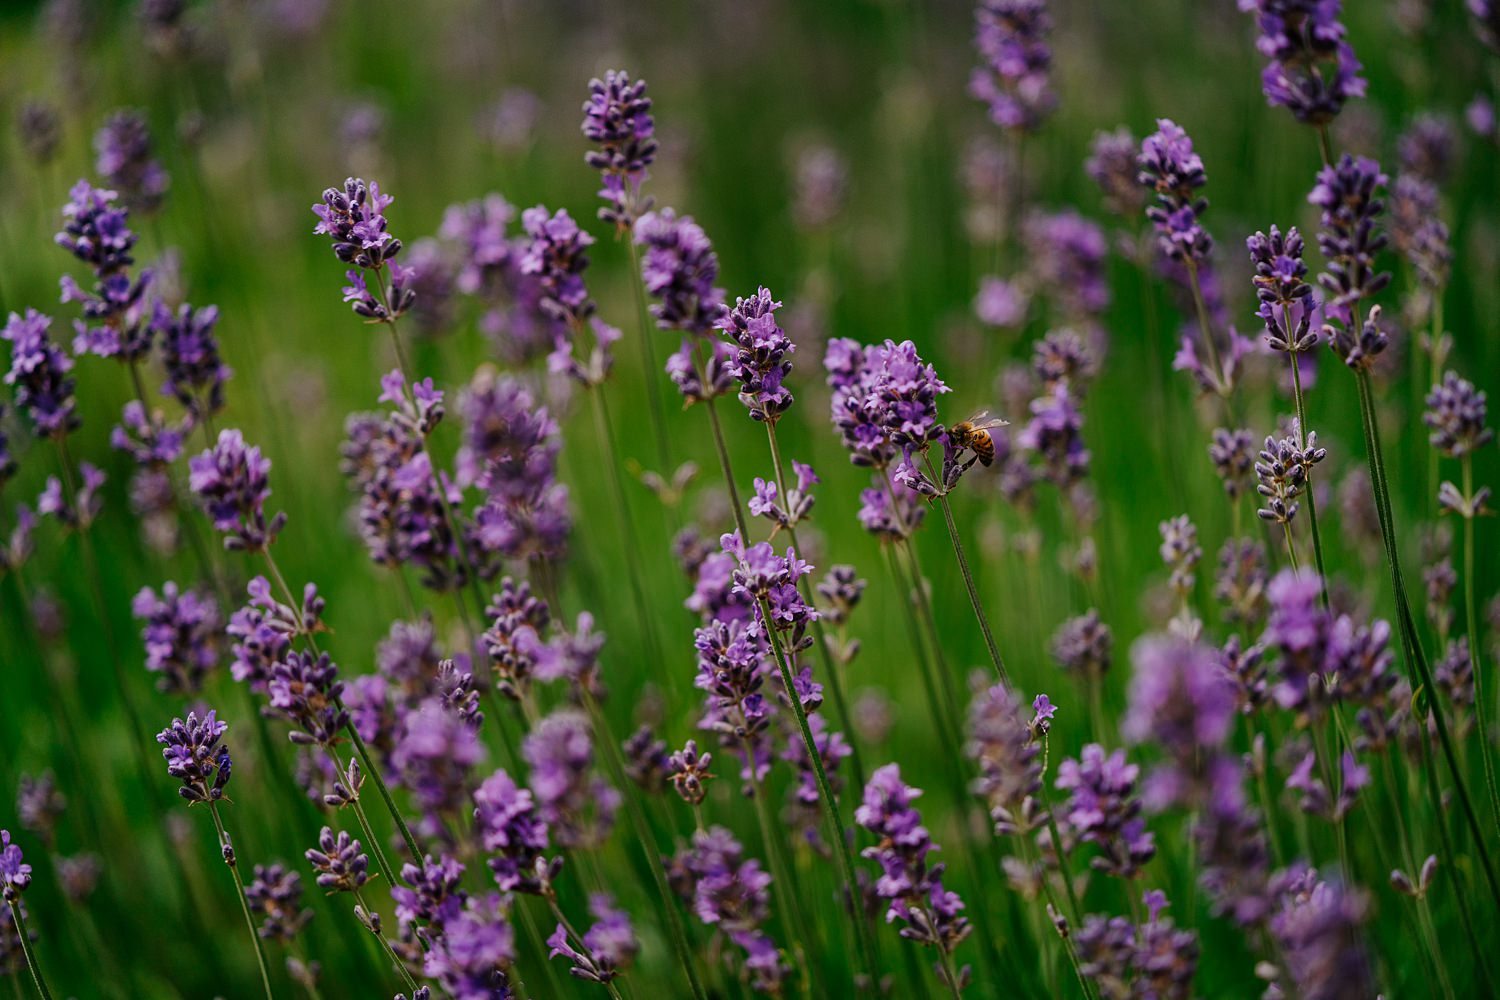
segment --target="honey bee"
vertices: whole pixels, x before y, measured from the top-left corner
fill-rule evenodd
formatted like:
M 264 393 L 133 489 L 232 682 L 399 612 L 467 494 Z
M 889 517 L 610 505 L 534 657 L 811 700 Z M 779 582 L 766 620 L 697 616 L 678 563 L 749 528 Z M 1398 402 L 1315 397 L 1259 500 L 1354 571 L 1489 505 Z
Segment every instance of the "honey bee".
M 978 413 L 968 419 L 949 426 L 947 433 L 952 442 L 959 450 L 968 449 L 974 453 L 974 458 L 969 461 L 970 466 L 975 459 L 988 468 L 995 460 L 995 446 L 989 430 L 1008 425 L 1008 421 L 990 417 L 987 410 Z

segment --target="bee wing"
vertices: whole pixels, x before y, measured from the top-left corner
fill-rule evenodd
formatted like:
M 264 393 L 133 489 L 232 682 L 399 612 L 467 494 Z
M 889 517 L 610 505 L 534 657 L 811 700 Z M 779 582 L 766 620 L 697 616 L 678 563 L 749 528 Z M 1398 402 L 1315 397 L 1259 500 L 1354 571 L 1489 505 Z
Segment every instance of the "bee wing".
M 1009 426 L 1010 421 L 998 418 L 981 419 L 972 423 L 974 431 L 986 431 L 1002 427 Z

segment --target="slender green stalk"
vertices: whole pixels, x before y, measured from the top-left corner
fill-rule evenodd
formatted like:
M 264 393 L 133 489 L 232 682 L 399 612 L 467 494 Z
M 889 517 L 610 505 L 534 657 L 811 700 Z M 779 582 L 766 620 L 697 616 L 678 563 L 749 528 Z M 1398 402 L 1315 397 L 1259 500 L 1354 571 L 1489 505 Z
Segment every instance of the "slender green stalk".
M 373 935 L 377 939 L 383 950 L 400 973 L 408 988 L 415 992 L 419 986 L 404 963 L 384 935 L 371 926 L 366 925 Z M 374 915 L 375 911 L 371 909 L 360 890 L 356 888 L 353 893 L 360 908 L 367 914 Z
M 938 952 L 939 962 L 942 972 L 942 978 L 950 993 L 957 1000 L 962 997 L 951 953 L 940 945 L 935 946 Z
M 1381 760 L 1386 784 L 1396 818 L 1401 863 L 1417 888 L 1414 902 L 1418 915 L 1418 922 L 1430 964 L 1443 989 L 1444 995 L 1452 1000 L 1454 993 L 1443 952 L 1439 945 L 1435 927 L 1432 922 L 1430 904 L 1425 887 L 1418 884 L 1419 867 L 1405 815 L 1398 797 L 1398 782 L 1392 758 L 1394 750 L 1387 748 L 1377 753 Z
M 231 841 L 218 810 L 218 803 L 210 799 L 208 805 L 215 827 L 224 860 L 232 875 L 246 923 L 254 948 L 265 993 L 267 1000 L 272 1000 L 273 994 L 262 943 L 253 918 L 243 884 L 237 868 L 237 859 L 234 853 Z
M 38 995 L 44 1000 L 52 1000 L 52 995 L 41 972 L 32 946 L 19 899 L 10 902 L 10 907 L 20 947 Z M 19 994 L 19 984 L 17 988 Z
M 1459 763 L 1446 717 L 1429 665 L 1418 640 L 1416 627 L 1404 589 L 1395 537 L 1388 486 L 1385 473 L 1368 371 L 1356 370 L 1356 379 L 1367 451 L 1367 458 L 1395 601 L 1404 654 L 1409 666 L 1415 667 L 1436 729 L 1446 766 L 1453 781 L 1463 814 L 1473 836 L 1485 878 L 1496 907 L 1500 910 L 1500 883 L 1496 879 L 1485 838 Z M 1428 782 L 1435 812 L 1440 817 L 1445 813 L 1440 788 L 1434 783 Z M 1358 325 L 1357 308 L 1353 321 Z M 1454 858 L 1448 858 L 1451 867 Z
M 638 322 L 639 341 L 650 410 L 655 434 L 659 458 L 665 471 L 669 471 L 672 466 L 670 443 L 665 424 L 665 413 L 658 381 L 659 374 L 651 341 L 651 326 L 649 322 L 644 286 L 641 280 L 637 249 L 634 240 L 627 234 L 626 241 L 630 258 L 631 280 Z
M 356 792 L 350 802 L 364 836 L 381 872 L 386 879 L 388 886 L 395 887 L 399 885 L 394 871 L 381 845 L 380 840 L 370 823 Z M 344 765 L 338 754 L 331 748 L 325 748 L 336 773 L 342 775 L 344 771 Z
M 772 872 L 772 890 L 778 911 L 784 914 L 789 945 L 796 957 L 796 963 L 805 994 L 812 990 L 813 968 L 808 952 L 816 946 L 817 941 L 803 908 L 800 887 L 795 882 L 792 865 L 787 858 L 785 845 L 770 817 L 763 783 L 755 773 L 752 765 L 750 782 L 751 796 L 763 844 Z
M 959 535 L 946 492 L 942 492 L 938 498 L 958 564 L 965 583 L 974 613 L 979 623 L 994 668 L 1001 681 L 1009 685 L 1010 681 L 986 614 L 983 608 Z M 941 482 L 934 468 L 930 455 L 924 454 L 924 461 L 934 482 Z
M 627 573 L 640 627 L 646 640 L 647 654 L 653 664 L 662 662 L 661 647 L 656 633 L 655 618 L 651 611 L 641 576 L 641 568 L 645 563 L 644 556 L 630 511 L 619 464 L 614 458 L 615 450 L 613 429 L 602 384 L 586 387 L 585 392 L 591 399 L 597 443 L 611 454 L 603 463 L 610 469 L 608 479 L 611 484 L 619 528 L 626 556 Z
M 611 772 L 611 780 L 625 792 L 622 796 L 641 851 L 645 856 L 656 886 L 659 906 L 680 965 L 696 1000 L 706 1000 L 706 995 L 696 969 L 680 914 L 673 898 L 655 839 L 635 795 L 631 793 L 620 750 L 601 708 L 586 685 L 579 685 L 580 695 L 598 736 L 597 742 L 605 745 L 604 758 Z
M 1492 819 L 1496 830 L 1500 832 L 1500 787 L 1497 783 L 1488 708 L 1482 681 L 1482 671 L 1478 655 L 1480 637 L 1477 625 L 1475 585 L 1475 526 L 1473 512 L 1464 515 L 1464 545 L 1465 599 L 1469 659 L 1474 685 L 1474 701 L 1480 750 Z M 1465 454 L 1462 459 L 1462 484 L 1465 501 L 1472 501 L 1473 493 L 1472 454 Z
M 1315 562 L 1320 581 L 1320 595 L 1324 611 L 1329 612 L 1328 576 L 1325 567 L 1321 537 L 1317 516 L 1315 491 L 1310 470 L 1307 471 L 1305 492 L 1308 508 L 1308 515 L 1314 550 Z M 1298 425 L 1299 450 L 1305 451 L 1307 446 L 1307 421 L 1297 353 L 1289 353 Z M 1289 306 L 1285 307 L 1287 331 L 1292 330 Z
M 760 596 L 758 600 L 759 609 L 785 691 L 798 723 L 806 753 L 812 766 L 830 837 L 837 845 L 836 854 L 849 906 L 857 912 L 860 897 L 848 838 L 806 712 L 796 691 L 790 665 L 782 648 L 780 636 L 772 624 L 774 620 L 766 597 Z M 855 919 L 853 923 L 861 961 L 872 981 L 878 978 L 879 970 L 875 963 L 865 920 Z
M 820 619 L 814 619 L 812 626 L 815 639 L 841 728 L 849 735 L 850 761 L 858 786 L 863 787 L 865 783 L 865 772 L 855 738 L 855 732 L 849 712 L 840 673 L 832 659 L 826 634 Z M 785 475 L 774 421 L 765 421 L 777 485 L 783 502 L 789 502 Z M 811 589 L 805 578 L 797 582 L 809 606 L 813 604 Z M 802 549 L 794 527 L 788 524 L 787 531 L 794 549 L 800 553 Z

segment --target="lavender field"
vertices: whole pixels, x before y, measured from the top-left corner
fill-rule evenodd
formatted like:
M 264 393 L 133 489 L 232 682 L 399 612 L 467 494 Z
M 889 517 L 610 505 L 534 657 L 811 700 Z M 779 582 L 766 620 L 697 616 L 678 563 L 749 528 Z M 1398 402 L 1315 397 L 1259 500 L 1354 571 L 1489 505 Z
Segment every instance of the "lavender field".
M 47 0 L 0 11 L 0 998 L 824 998 L 1465 998 L 1500 995 L 1500 532 L 1491 516 L 1500 460 L 1486 401 L 1500 383 L 1500 10 L 1497 0 L 979 0 L 554 0 Z

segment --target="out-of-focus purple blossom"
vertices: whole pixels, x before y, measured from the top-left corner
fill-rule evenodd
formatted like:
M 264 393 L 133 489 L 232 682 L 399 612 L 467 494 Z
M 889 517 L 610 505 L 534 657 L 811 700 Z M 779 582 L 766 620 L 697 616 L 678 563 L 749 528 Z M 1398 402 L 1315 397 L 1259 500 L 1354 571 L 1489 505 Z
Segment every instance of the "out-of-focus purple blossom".
M 983 277 L 981 281 L 979 291 L 974 301 L 974 314 L 982 323 L 1004 329 L 1019 328 L 1025 321 L 1030 302 L 1030 294 L 1019 282 L 993 277 Z
M 474 793 L 476 830 L 485 851 L 490 855 L 489 866 L 501 891 L 540 894 L 546 890 L 562 864 L 561 858 L 549 860 L 542 858 L 549 844 L 547 823 L 538 815 L 534 798 L 530 790 L 517 784 L 505 770 L 497 770 L 482 783 Z
M 1075 392 L 1068 382 L 1059 380 L 1030 403 L 1031 418 L 1015 437 L 1017 445 L 1035 454 L 1041 465 L 1042 475 L 1061 489 L 1066 489 L 1084 479 L 1088 474 L 1091 456 L 1082 439 L 1083 416 L 1075 401 Z
M 57 823 L 66 807 L 67 799 L 58 788 L 52 771 L 46 771 L 36 776 L 24 774 L 19 777 L 16 804 L 16 817 L 21 827 L 34 834 L 49 848 L 53 845 Z
M 404 715 L 391 759 L 402 786 L 409 791 L 418 809 L 416 827 L 422 836 L 441 837 L 446 833 L 447 821 L 459 816 L 469 798 L 469 774 L 484 758 L 484 748 L 473 728 L 446 707 L 440 698 L 429 698 Z
M 1340 760 L 1340 775 L 1338 795 L 1334 796 L 1320 777 L 1314 776 L 1313 770 L 1317 762 L 1317 755 L 1309 749 L 1291 770 L 1286 780 L 1286 788 L 1300 793 L 1299 808 L 1305 813 L 1320 816 L 1332 822 L 1340 822 L 1355 805 L 1359 791 L 1369 784 L 1370 777 L 1368 769 L 1359 763 L 1351 751 L 1345 751 Z
M 821 816 L 819 808 L 820 794 L 816 772 L 803 740 L 792 737 L 781 755 L 781 759 L 791 764 L 797 774 L 797 782 L 788 791 L 789 806 L 788 819 L 798 831 L 803 840 L 817 848 L 823 847 L 819 831 Z M 808 718 L 812 739 L 833 795 L 838 796 L 843 790 L 843 777 L 839 772 L 839 764 L 853 752 L 843 734 L 830 728 L 821 714 L 811 713 Z
M 1101 677 L 1111 666 L 1113 642 L 1111 630 L 1102 620 L 1097 609 L 1089 609 L 1086 613 L 1063 622 L 1053 634 L 1050 645 L 1052 656 L 1062 669 L 1093 679 Z
M 1260 621 L 1265 609 L 1265 591 L 1269 580 L 1267 555 L 1264 544 L 1251 538 L 1232 538 L 1226 540 L 1219 553 L 1214 595 L 1223 607 L 1226 622 L 1253 625 Z
M 1448 226 L 1441 220 L 1438 191 L 1433 182 L 1412 174 L 1399 174 L 1389 190 L 1389 211 L 1391 244 L 1413 268 L 1422 286 L 1435 294 L 1447 285 L 1453 257 Z
M 757 477 L 754 482 L 755 492 L 748 505 L 752 515 L 765 518 L 778 528 L 790 528 L 809 517 L 816 499 L 811 488 L 821 481 L 810 466 L 794 460 L 791 464 L 796 478 L 784 499 L 780 497 L 777 484 Z
M 1056 94 L 1051 90 L 1050 74 L 1052 54 L 1046 39 L 1053 26 L 1045 0 L 982 0 L 975 8 L 976 27 L 974 41 L 981 63 L 970 75 L 969 93 L 987 105 L 991 120 L 1002 129 L 1022 133 L 1034 132 L 1056 105 Z
M 537 801 L 539 814 L 551 829 L 558 844 L 568 849 L 593 847 L 603 842 L 613 824 L 620 801 L 620 793 L 594 772 L 594 746 L 586 717 L 575 710 L 561 709 L 541 719 L 523 742 L 522 754 L 531 770 L 531 788 Z
M 721 930 L 745 952 L 744 963 L 753 989 L 777 995 L 792 970 L 763 928 L 769 916 L 769 892 L 772 880 L 756 859 L 745 859 L 742 845 L 724 827 L 717 826 L 695 832 L 691 844 L 670 860 L 669 880 L 704 925 Z
M 925 518 L 927 506 L 919 493 L 905 488 L 897 489 L 893 470 L 874 473 L 874 486 L 861 491 L 861 505 L 857 517 L 864 529 L 883 539 L 899 539 L 909 537 Z
M 79 462 L 79 484 L 76 491 L 70 495 L 57 477 L 48 477 L 43 492 L 38 496 L 36 509 L 39 514 L 56 518 L 63 526 L 74 531 L 84 531 L 96 520 L 102 509 L 103 499 L 99 492 L 106 480 L 105 473 L 88 462 Z
M 1461 636 L 1449 642 L 1441 657 L 1433 665 L 1434 681 L 1454 705 L 1468 708 L 1473 706 L 1475 699 L 1474 675 L 1468 637 Z
M 160 595 L 149 587 L 143 588 L 132 602 L 132 614 L 144 622 L 142 636 L 146 651 L 146 669 L 160 675 L 156 686 L 161 692 L 177 695 L 192 695 L 198 692 L 207 673 L 218 665 L 222 652 L 220 636 L 224 623 L 218 607 L 211 594 L 192 590 L 180 590 L 173 581 L 163 585 Z
M 418 333 L 430 336 L 440 335 L 451 330 L 455 322 L 456 306 L 455 298 L 458 263 L 452 250 L 434 238 L 416 240 L 408 248 L 404 257 L 406 277 L 404 287 L 415 297 L 408 311 L 413 327 Z
M 1162 892 L 1154 890 L 1144 894 L 1150 917 L 1145 923 L 1135 927 L 1126 918 L 1089 915 L 1073 937 L 1082 973 L 1091 979 L 1102 997 L 1108 1000 L 1126 1000 L 1131 997 L 1150 997 L 1162 1000 L 1188 1000 L 1192 995 L 1192 981 L 1196 972 L 1199 950 L 1196 932 L 1177 928 L 1172 920 L 1160 917 L 1160 911 L 1168 905 Z
M 647 792 L 655 793 L 664 789 L 668 779 L 671 759 L 666 741 L 657 737 L 654 729 L 649 724 L 642 724 L 621 745 L 626 776 L 639 788 Z
M 564 208 L 550 214 L 544 206 L 539 205 L 522 212 L 522 226 L 529 241 L 519 261 L 521 272 L 537 279 L 543 291 L 542 307 L 575 330 L 596 308 L 583 282 L 583 273 L 589 262 L 586 250 L 595 240 L 581 229 Z
M 1159 530 L 1162 538 L 1159 553 L 1170 572 L 1170 583 L 1179 600 L 1185 602 L 1190 599 L 1196 580 L 1196 568 L 1202 556 L 1202 549 L 1198 542 L 1197 528 L 1186 514 L 1159 523 Z
M 1045 388 L 1065 380 L 1074 389 L 1081 392 L 1098 371 L 1099 359 L 1094 348 L 1082 334 L 1072 328 L 1060 328 L 1049 331 L 1033 345 L 1032 368 Z
M 1084 747 L 1078 759 L 1066 758 L 1059 766 L 1056 787 L 1069 793 L 1065 814 L 1068 824 L 1084 842 L 1094 843 L 1103 853 L 1090 861 L 1093 867 L 1107 874 L 1127 879 L 1135 877 L 1156 852 L 1153 834 L 1146 830 L 1135 789 L 1140 767 L 1127 763 L 1124 750 L 1117 750 L 1107 755 L 1102 746 L 1093 742 Z
M 1372 297 L 1389 284 L 1390 274 L 1377 271 L 1377 256 L 1389 241 L 1376 225 L 1385 205 L 1378 193 L 1389 180 L 1374 160 L 1344 154 L 1337 163 L 1323 167 L 1307 200 L 1321 210 L 1318 244 L 1326 260 L 1326 269 L 1317 279 L 1329 296 L 1325 305 L 1345 316 L 1360 300 Z
M 699 663 L 694 685 L 705 692 L 705 711 L 698 727 L 718 732 L 725 743 L 739 754 L 743 763 L 742 775 L 747 782 L 759 783 L 770 766 L 770 756 L 768 727 L 772 706 L 761 690 L 770 671 L 768 646 L 762 632 L 750 629 L 745 619 L 724 620 L 712 619 L 695 632 L 694 641 Z
M 158 301 L 152 320 L 152 327 L 160 340 L 165 376 L 162 393 L 176 398 L 199 421 L 218 412 L 224 407 L 223 386 L 233 372 L 221 361 L 214 327 L 218 319 L 217 306 L 195 309 L 185 303 L 174 313 Z
M 1234 501 L 1248 490 L 1250 478 L 1254 465 L 1255 456 L 1254 437 L 1248 429 L 1237 429 L 1215 428 L 1208 450 L 1209 456 L 1229 498 Z
M 314 916 L 313 911 L 302 904 L 302 876 L 279 863 L 268 865 L 254 865 L 253 877 L 245 886 L 245 895 L 252 913 L 262 919 L 257 932 L 263 939 L 289 943 L 294 939 Z
M 1445 116 L 1429 113 L 1416 115 L 1397 139 L 1398 161 L 1402 172 L 1435 185 L 1442 184 L 1450 178 L 1459 153 L 1459 137 L 1454 123 Z
M 592 79 L 589 84 L 589 98 L 583 103 L 584 119 L 581 127 L 586 138 L 597 147 L 586 154 L 586 162 L 601 172 L 603 186 L 598 195 L 607 203 L 598 211 L 601 220 L 613 223 L 622 231 L 629 229 L 640 216 L 651 208 L 651 198 L 642 198 L 641 187 L 648 176 L 647 169 L 654 159 L 659 145 L 654 137 L 654 121 L 644 79 L 633 80 L 625 71 L 609 70 L 602 79 Z
M 1156 204 L 1146 209 L 1146 215 L 1156 229 L 1159 249 L 1163 255 L 1195 267 L 1207 260 L 1213 245 L 1212 238 L 1200 224 L 1199 219 L 1208 206 L 1208 199 L 1197 193 L 1207 182 L 1202 160 L 1194 150 L 1192 142 L 1184 130 L 1169 119 L 1159 119 L 1157 131 L 1143 140 L 1137 160 L 1139 184 L 1155 193 Z
M 393 886 L 390 892 L 396 907 L 396 916 L 401 927 L 429 943 L 444 936 L 447 921 L 460 913 L 469 895 L 461 887 L 466 866 L 445 853 L 435 860 L 431 854 L 425 856 L 420 866 L 407 861 L 400 873 L 401 885 Z
M 817 230 L 830 224 L 842 212 L 848 196 L 848 163 L 834 147 L 817 142 L 804 148 L 797 155 L 794 168 L 795 198 L 793 205 L 793 217 L 799 225 L 808 230 Z
M 1315 573 L 1299 573 L 1285 568 L 1272 579 L 1267 589 L 1270 611 L 1262 643 L 1278 653 L 1277 668 L 1278 681 L 1273 691 L 1277 702 L 1282 708 L 1317 718 L 1334 694 L 1329 688 L 1330 646 L 1334 622 L 1320 604 L 1323 582 Z
M 55 237 L 55 242 L 91 268 L 100 279 L 119 273 L 135 262 L 131 254 L 138 237 L 127 225 L 128 212 L 117 204 L 118 192 L 93 187 L 87 180 L 80 180 L 69 191 L 70 201 L 62 208 L 63 228 Z
M 996 684 L 977 694 L 970 707 L 965 754 L 978 763 L 979 775 L 973 785 L 974 792 L 985 800 L 997 833 L 1025 835 L 1046 819 L 1036 797 L 1041 788 L 1042 776 L 1039 744 L 1019 701 L 1004 685 Z
M 180 780 L 179 794 L 191 804 L 197 802 L 217 802 L 222 798 L 231 773 L 231 759 L 228 749 L 220 742 L 229 725 L 217 718 L 216 711 L 211 709 L 203 716 L 190 712 L 186 720 L 175 718 L 169 727 L 157 734 L 156 741 L 163 746 L 162 754 L 167 763 L 169 774 Z
M 661 329 L 678 331 L 705 338 L 721 322 L 726 309 L 723 299 L 723 290 L 714 286 L 718 276 L 718 260 L 704 231 L 688 216 L 678 216 L 670 207 L 641 216 L 634 226 L 634 239 L 644 250 L 641 261 L 641 276 L 648 293 L 659 301 L 650 308 Z
M 480 552 L 507 559 L 541 560 L 554 559 L 563 553 L 571 526 L 567 486 L 557 481 L 556 465 L 560 444 L 560 434 L 546 407 L 538 406 L 530 390 L 520 381 L 485 368 L 478 373 L 458 403 L 464 422 L 464 443 L 456 460 L 459 485 L 474 484 L 484 491 L 486 500 L 474 513 L 474 536 Z
M 285 524 L 286 514 L 278 513 L 266 520 L 264 505 L 271 492 L 269 484 L 270 460 L 265 458 L 258 447 L 248 445 L 238 429 L 223 429 L 214 447 L 189 460 L 189 488 L 200 499 L 217 529 L 225 534 L 224 544 L 227 549 L 256 552 L 265 550 Z
M 0 574 L 17 570 L 23 566 L 34 551 L 33 535 L 38 522 L 37 516 L 30 507 L 23 503 L 16 505 L 14 523 L 9 533 L 0 540 Z
M 1319 879 L 1317 871 L 1300 865 L 1278 874 L 1271 885 L 1273 896 L 1278 900 L 1267 924 L 1282 956 L 1282 973 L 1287 979 L 1283 991 L 1297 996 L 1336 999 L 1373 996 L 1379 991 L 1361 930 L 1368 908 L 1361 892 Z
M 183 451 L 185 427 L 168 424 L 159 410 L 148 414 L 144 405 L 138 400 L 129 400 L 122 409 L 122 423 L 111 429 L 111 446 L 117 450 L 125 452 L 143 469 L 159 469 L 176 461 Z
M 627 913 L 616 906 L 609 893 L 599 892 L 590 895 L 589 910 L 595 921 L 580 939 L 581 951 L 570 944 L 568 930 L 560 923 L 546 942 L 550 949 L 549 958 L 564 957 L 571 963 L 569 972 L 573 977 L 600 984 L 610 983 L 632 964 L 640 948 Z
M 146 120 L 137 112 L 123 109 L 107 118 L 94 137 L 95 169 L 107 185 L 122 193 L 127 203 L 134 210 L 149 214 L 159 210 L 169 185 L 169 178 L 164 168 L 152 155 L 151 141 Z
M 1430 431 L 1429 440 L 1433 447 L 1450 458 L 1468 458 L 1493 440 L 1493 432 L 1486 426 L 1487 396 L 1471 383 L 1450 370 L 1444 373 L 1441 383 L 1435 385 L 1426 398 L 1427 407 L 1422 419 Z
M 1184 799 L 1202 779 L 1206 760 L 1222 746 L 1236 721 L 1237 701 L 1235 686 L 1225 672 L 1217 650 L 1178 636 L 1152 635 L 1139 639 L 1132 649 L 1133 674 L 1129 688 L 1127 712 L 1121 726 L 1122 735 L 1131 743 L 1153 742 L 1162 748 L 1171 762 L 1149 776 L 1144 792 L 1146 804 L 1155 809 Z
M 1091 142 L 1090 155 L 1085 164 L 1085 171 L 1098 185 L 1104 197 L 1104 202 L 1109 211 L 1125 219 L 1133 219 L 1144 207 L 1145 196 L 1138 179 L 1137 153 L 1140 143 L 1129 129 L 1123 126 L 1111 132 L 1098 131 Z
M 28 156 L 38 165 L 48 164 L 54 158 L 62 136 L 62 121 L 56 109 L 49 104 L 37 99 L 28 99 L 20 107 L 16 120 L 17 134 Z
M 516 960 L 514 933 L 509 917 L 509 908 L 501 894 L 492 893 L 482 896 L 470 896 L 462 910 L 446 923 L 444 933 L 425 956 L 423 970 L 426 976 L 436 981 L 456 1000 L 507 1000 L 512 996 L 508 971 Z
M 1359 74 L 1361 67 L 1345 37 L 1347 31 L 1339 19 L 1342 0 L 1238 0 L 1241 11 L 1254 12 L 1260 34 L 1256 47 L 1269 62 L 1262 74 L 1262 89 L 1270 105 L 1287 107 L 1297 120 L 1321 128 L 1334 119 L 1349 98 L 1365 96 L 1366 82 Z
M 1359 624 L 1349 615 L 1341 615 L 1334 623 L 1329 641 L 1330 677 L 1335 696 L 1343 703 L 1354 707 L 1361 735 L 1356 742 L 1358 749 L 1383 750 L 1396 735 L 1411 707 L 1400 696 L 1400 677 L 1393 668 L 1394 654 L 1390 648 L 1391 628 L 1388 622 L 1379 619 L 1367 626 Z
M 3 380 L 6 384 L 14 387 L 14 402 L 18 410 L 25 413 L 40 436 L 60 437 L 77 428 L 81 422 L 76 411 L 75 382 L 70 373 L 74 362 L 52 342 L 49 335 L 50 318 L 29 308 L 24 316 L 12 312 L 0 336 L 11 344 L 10 367 Z
M 878 837 L 878 844 L 863 849 L 862 856 L 878 860 L 882 874 L 875 884 L 876 895 L 888 902 L 887 921 L 902 920 L 901 936 L 951 953 L 972 929 L 963 914 L 964 904 L 957 894 L 945 889 L 941 880 L 945 865 L 928 863 L 928 854 L 937 849 L 912 802 L 922 793 L 901 781 L 899 765 L 892 763 L 875 770 L 866 785 L 861 805 L 855 811 L 855 821 Z
M 531 142 L 533 132 L 544 107 L 541 99 L 534 93 L 522 87 L 509 87 L 504 90 L 488 110 L 486 119 L 482 125 L 483 130 L 496 149 L 504 153 L 514 153 L 525 148 Z
M 85 904 L 97 888 L 103 872 L 103 862 L 97 854 L 83 853 L 72 856 L 55 856 L 56 876 L 64 895 L 71 901 L 78 904 Z M 5 964 L 0 959 L 0 967 Z
M 1022 237 L 1028 264 L 1035 281 L 1057 301 L 1066 316 L 1078 319 L 1098 316 L 1109 305 L 1110 295 L 1105 269 L 1109 246 L 1103 231 L 1097 224 L 1070 210 L 1056 213 L 1036 213 L 1027 218 L 1023 226 Z
M 358 891 L 370 878 L 368 870 L 369 860 L 360 841 L 351 837 L 347 831 L 339 831 L 336 836 L 330 827 L 324 826 L 319 834 L 318 847 L 306 851 L 304 855 L 316 873 L 316 884 L 330 893 Z

